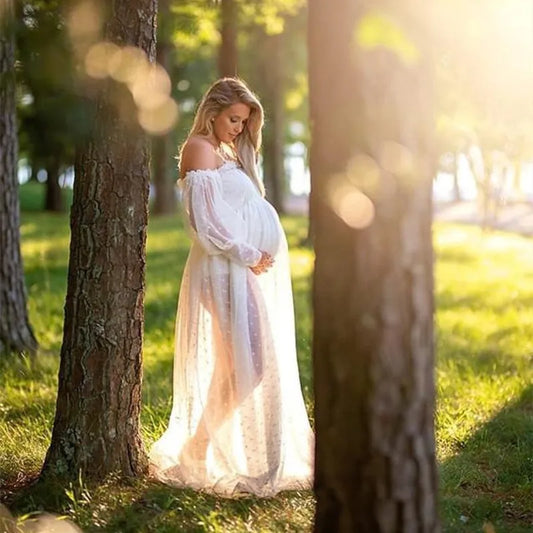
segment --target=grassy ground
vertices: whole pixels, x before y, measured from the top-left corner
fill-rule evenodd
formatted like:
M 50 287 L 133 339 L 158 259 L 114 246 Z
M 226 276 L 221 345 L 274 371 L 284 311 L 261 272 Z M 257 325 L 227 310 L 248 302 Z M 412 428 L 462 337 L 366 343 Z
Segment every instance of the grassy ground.
M 441 476 L 441 512 L 446 533 L 481 532 L 486 521 L 493 524 L 497 532 L 520 533 L 533 532 L 533 338 L 530 333 L 533 320 L 533 241 L 503 233 L 483 234 L 476 228 L 446 224 L 435 227 L 437 304 L 438 398 L 437 439 Z M 57 365 L 61 340 L 68 246 L 68 217 L 27 210 L 22 213 L 22 239 L 31 319 L 42 349 L 36 362 L 14 357 L 0 363 L 0 484 L 12 487 L 37 474 L 47 448 L 54 408 Z M 231 501 L 169 488 L 140 479 L 126 485 L 112 478 L 99 487 L 86 486 L 82 480 L 59 491 L 35 490 L 8 498 L 11 509 L 18 515 L 46 509 L 69 515 L 86 531 L 307 531 L 311 526 L 315 502 L 309 492 L 286 494 L 271 500 L 245 499 Z M 163 430 L 170 410 L 173 330 L 179 282 L 189 243 L 177 216 L 149 220 L 146 307 L 144 401 L 142 415 L 144 437 L 147 447 Z M 302 382 L 306 400 L 311 410 L 310 318 L 309 285 L 313 257 L 310 251 L 296 245 L 306 232 L 305 220 L 291 217 L 283 219 L 292 247 L 291 257 L 298 332 L 297 339 Z M 24 206 L 31 209 L 39 205 L 39 191 L 32 183 L 22 188 Z

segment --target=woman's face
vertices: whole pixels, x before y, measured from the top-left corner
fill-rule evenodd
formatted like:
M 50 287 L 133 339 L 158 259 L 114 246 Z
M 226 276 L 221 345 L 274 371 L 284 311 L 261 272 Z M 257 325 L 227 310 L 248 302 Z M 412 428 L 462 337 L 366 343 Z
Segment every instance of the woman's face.
M 222 142 L 227 143 L 233 142 L 238 135 L 243 131 L 250 114 L 250 108 L 248 105 L 241 103 L 235 103 L 221 111 L 216 117 L 213 123 L 214 127 L 214 133 L 217 139 Z

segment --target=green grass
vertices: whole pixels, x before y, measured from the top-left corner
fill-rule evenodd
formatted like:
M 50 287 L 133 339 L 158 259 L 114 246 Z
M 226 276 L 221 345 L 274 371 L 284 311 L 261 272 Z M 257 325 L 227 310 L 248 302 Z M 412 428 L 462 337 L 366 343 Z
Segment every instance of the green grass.
M 485 522 L 492 523 L 498 533 L 533 532 L 533 337 L 530 332 L 533 321 L 533 241 L 505 233 L 484 234 L 476 228 L 446 224 L 435 225 L 437 317 L 437 441 L 441 481 L 441 513 L 446 533 L 481 532 Z M 22 211 L 22 241 L 31 320 L 42 348 L 36 361 L 14 357 L 0 362 L 0 480 L 14 487 L 37 474 L 47 448 L 55 404 L 56 377 L 61 340 L 68 251 L 68 216 Z M 171 488 L 140 479 L 127 484 L 111 478 L 98 487 L 86 486 L 82 481 L 59 491 L 31 491 L 9 499 L 11 509 L 18 515 L 44 509 L 69 515 L 86 531 L 308 531 L 312 524 L 314 501 L 311 492 L 289 493 L 270 500 L 247 498 L 234 501 Z M 144 383 L 142 419 L 144 438 L 147 448 L 164 429 L 170 410 L 174 320 L 180 279 L 189 243 L 178 216 L 150 219 L 148 237 Z M 306 221 L 299 217 L 288 217 L 283 220 L 290 241 L 300 369 L 306 402 L 311 410 L 311 321 L 309 293 L 313 256 L 310 250 L 297 246 L 306 233 Z M 31 190 L 22 189 L 23 208 L 36 205 L 34 185 Z
M 437 317 L 437 385 L 438 389 L 437 442 L 441 468 L 442 512 L 446 531 L 455 533 L 480 531 L 484 522 L 491 522 L 498 532 L 524 533 L 533 531 L 533 337 L 530 332 L 533 318 L 533 240 L 499 232 L 485 234 L 479 228 L 450 225 L 437 225 L 435 235 L 437 257 L 436 270 Z

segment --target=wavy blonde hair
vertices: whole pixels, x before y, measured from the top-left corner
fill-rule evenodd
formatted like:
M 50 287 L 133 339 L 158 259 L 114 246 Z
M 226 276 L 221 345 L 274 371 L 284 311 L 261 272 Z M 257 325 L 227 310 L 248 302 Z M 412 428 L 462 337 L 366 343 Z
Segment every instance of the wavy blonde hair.
M 233 104 L 241 103 L 250 106 L 250 114 L 242 131 L 235 140 L 234 144 L 238 161 L 263 196 L 265 195 L 264 185 L 259 177 L 257 169 L 258 157 L 262 139 L 261 133 L 264 120 L 264 111 L 258 98 L 240 78 L 225 77 L 215 81 L 204 95 L 199 105 L 190 131 L 185 141 L 181 146 L 178 157 L 181 165 L 183 148 L 191 137 L 196 135 L 205 136 L 214 136 L 213 124 L 212 120 L 222 111 Z

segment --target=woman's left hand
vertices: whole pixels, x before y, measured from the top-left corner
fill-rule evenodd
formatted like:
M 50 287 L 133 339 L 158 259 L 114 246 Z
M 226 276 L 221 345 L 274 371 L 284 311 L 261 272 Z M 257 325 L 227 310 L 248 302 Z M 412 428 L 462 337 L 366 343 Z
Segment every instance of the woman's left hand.
M 273 266 L 274 260 L 272 256 L 268 252 L 262 251 L 261 258 L 258 263 L 250 268 L 254 274 L 258 275 L 265 272 Z

